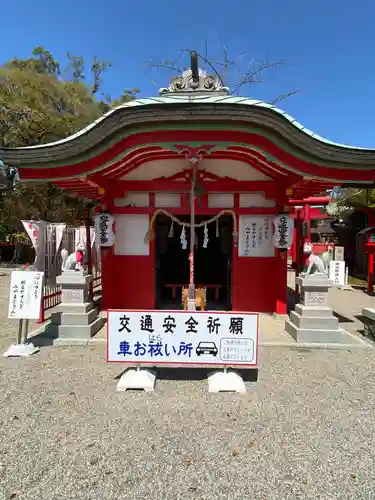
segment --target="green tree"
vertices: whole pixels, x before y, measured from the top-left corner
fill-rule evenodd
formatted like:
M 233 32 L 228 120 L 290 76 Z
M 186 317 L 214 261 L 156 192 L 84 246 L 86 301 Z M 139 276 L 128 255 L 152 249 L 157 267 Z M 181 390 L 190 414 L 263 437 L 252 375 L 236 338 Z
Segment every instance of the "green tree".
M 112 65 L 97 57 L 86 67 L 83 57 L 67 53 L 67 66 L 62 69 L 60 62 L 56 61 L 49 51 L 41 47 L 36 47 L 28 59 L 15 58 L 0 66 L 0 147 L 13 147 L 37 145 L 58 140 L 71 135 L 91 123 L 112 107 L 109 97 L 102 100 L 96 97 L 100 92 L 104 72 Z M 10 233 L 20 229 L 20 219 L 32 217 L 53 221 L 63 221 L 71 224 L 79 222 L 84 210 L 84 202 L 70 197 L 55 186 L 46 183 L 39 185 L 16 184 L 12 191 L 0 194 L 0 233 Z M 138 88 L 123 93 L 115 104 L 119 104 L 134 99 Z

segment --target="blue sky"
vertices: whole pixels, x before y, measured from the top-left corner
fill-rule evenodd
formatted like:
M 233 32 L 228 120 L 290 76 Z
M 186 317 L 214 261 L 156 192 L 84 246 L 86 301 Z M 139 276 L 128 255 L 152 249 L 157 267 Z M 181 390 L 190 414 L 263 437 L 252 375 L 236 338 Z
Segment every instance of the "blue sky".
M 44 0 L 5 2 L 1 9 L 0 62 L 15 56 L 27 57 L 34 46 L 40 45 L 50 50 L 57 59 L 63 62 L 67 51 L 84 56 L 89 61 L 95 54 L 114 64 L 106 74 L 103 91 L 115 97 L 125 88 L 140 87 L 142 96 L 155 95 L 159 88 L 167 85 L 170 75 L 167 71 L 150 72 L 147 63 L 150 59 L 175 59 L 183 48 L 202 50 L 207 40 L 212 56 L 218 56 L 223 46 L 227 46 L 230 56 L 240 60 L 243 70 L 253 60 L 260 60 L 267 56 L 273 60 L 284 59 L 284 65 L 264 75 L 265 84 L 243 89 L 243 95 L 266 100 L 298 88 L 301 92 L 278 105 L 311 130 L 331 140 L 343 143 L 375 148 L 374 100 L 375 82 L 375 2 L 370 0 L 227 0 L 204 1 L 140 0 L 129 2 L 121 0 L 73 0 L 54 2 Z

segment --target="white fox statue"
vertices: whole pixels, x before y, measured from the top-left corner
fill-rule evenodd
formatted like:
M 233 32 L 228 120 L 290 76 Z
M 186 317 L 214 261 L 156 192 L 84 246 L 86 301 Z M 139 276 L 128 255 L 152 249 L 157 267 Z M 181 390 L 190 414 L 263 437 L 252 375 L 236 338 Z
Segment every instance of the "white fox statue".
M 308 261 L 308 265 L 306 275 L 314 274 L 315 272 L 327 274 L 329 273 L 329 269 L 330 263 L 332 259 L 332 249 L 331 247 L 319 257 L 319 256 L 314 254 L 313 249 L 313 245 L 309 242 L 305 242 L 303 247 L 304 254 L 309 254 Z
M 78 244 L 76 252 L 70 254 L 66 249 L 61 250 L 62 264 L 62 271 L 72 270 L 81 271 L 83 270 L 83 263 L 84 257 L 86 250 L 85 244 Z

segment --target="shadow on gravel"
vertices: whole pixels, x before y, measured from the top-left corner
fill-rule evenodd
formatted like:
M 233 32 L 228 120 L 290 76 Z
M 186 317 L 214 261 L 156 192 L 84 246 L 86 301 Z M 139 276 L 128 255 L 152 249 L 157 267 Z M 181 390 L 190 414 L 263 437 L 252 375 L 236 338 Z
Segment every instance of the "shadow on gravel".
M 346 317 L 340 314 L 335 311 L 333 311 L 333 315 L 338 318 L 340 324 L 341 323 L 353 323 L 354 321 L 353 319 Z

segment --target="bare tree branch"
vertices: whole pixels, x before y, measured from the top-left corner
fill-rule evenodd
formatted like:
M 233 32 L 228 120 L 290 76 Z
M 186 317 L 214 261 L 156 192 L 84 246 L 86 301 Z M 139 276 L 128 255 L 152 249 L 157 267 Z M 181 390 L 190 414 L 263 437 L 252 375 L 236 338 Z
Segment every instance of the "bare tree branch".
M 274 99 L 270 101 L 268 102 L 273 105 L 279 102 L 284 100 L 293 95 L 298 94 L 302 91 L 299 90 L 293 90 L 285 94 L 281 94 L 279 95 Z
M 236 60 L 229 56 L 229 52 L 225 44 L 222 49 L 222 57 L 218 59 L 210 56 L 208 42 L 205 42 L 203 52 L 198 52 L 198 56 L 202 64 L 202 66 L 217 77 L 223 86 L 230 86 L 228 81 L 231 74 L 235 71 L 240 75 L 235 83 L 231 85 L 231 94 L 238 94 L 239 90 L 245 86 L 251 86 L 264 83 L 263 74 L 269 70 L 274 69 L 284 64 L 283 59 L 272 61 L 267 58 L 260 61 L 252 61 L 247 63 L 247 67 L 244 72 L 241 67 L 241 63 L 248 54 L 246 52 L 240 55 Z M 152 58 L 149 64 L 150 69 L 154 68 L 158 71 L 164 69 L 180 74 L 187 68 L 181 66 L 181 58 L 189 55 L 192 49 L 185 48 L 180 50 L 180 56 L 175 60 L 168 60 L 170 59 L 159 60 Z M 271 101 L 272 105 L 298 93 L 298 90 L 294 90 L 279 95 Z

